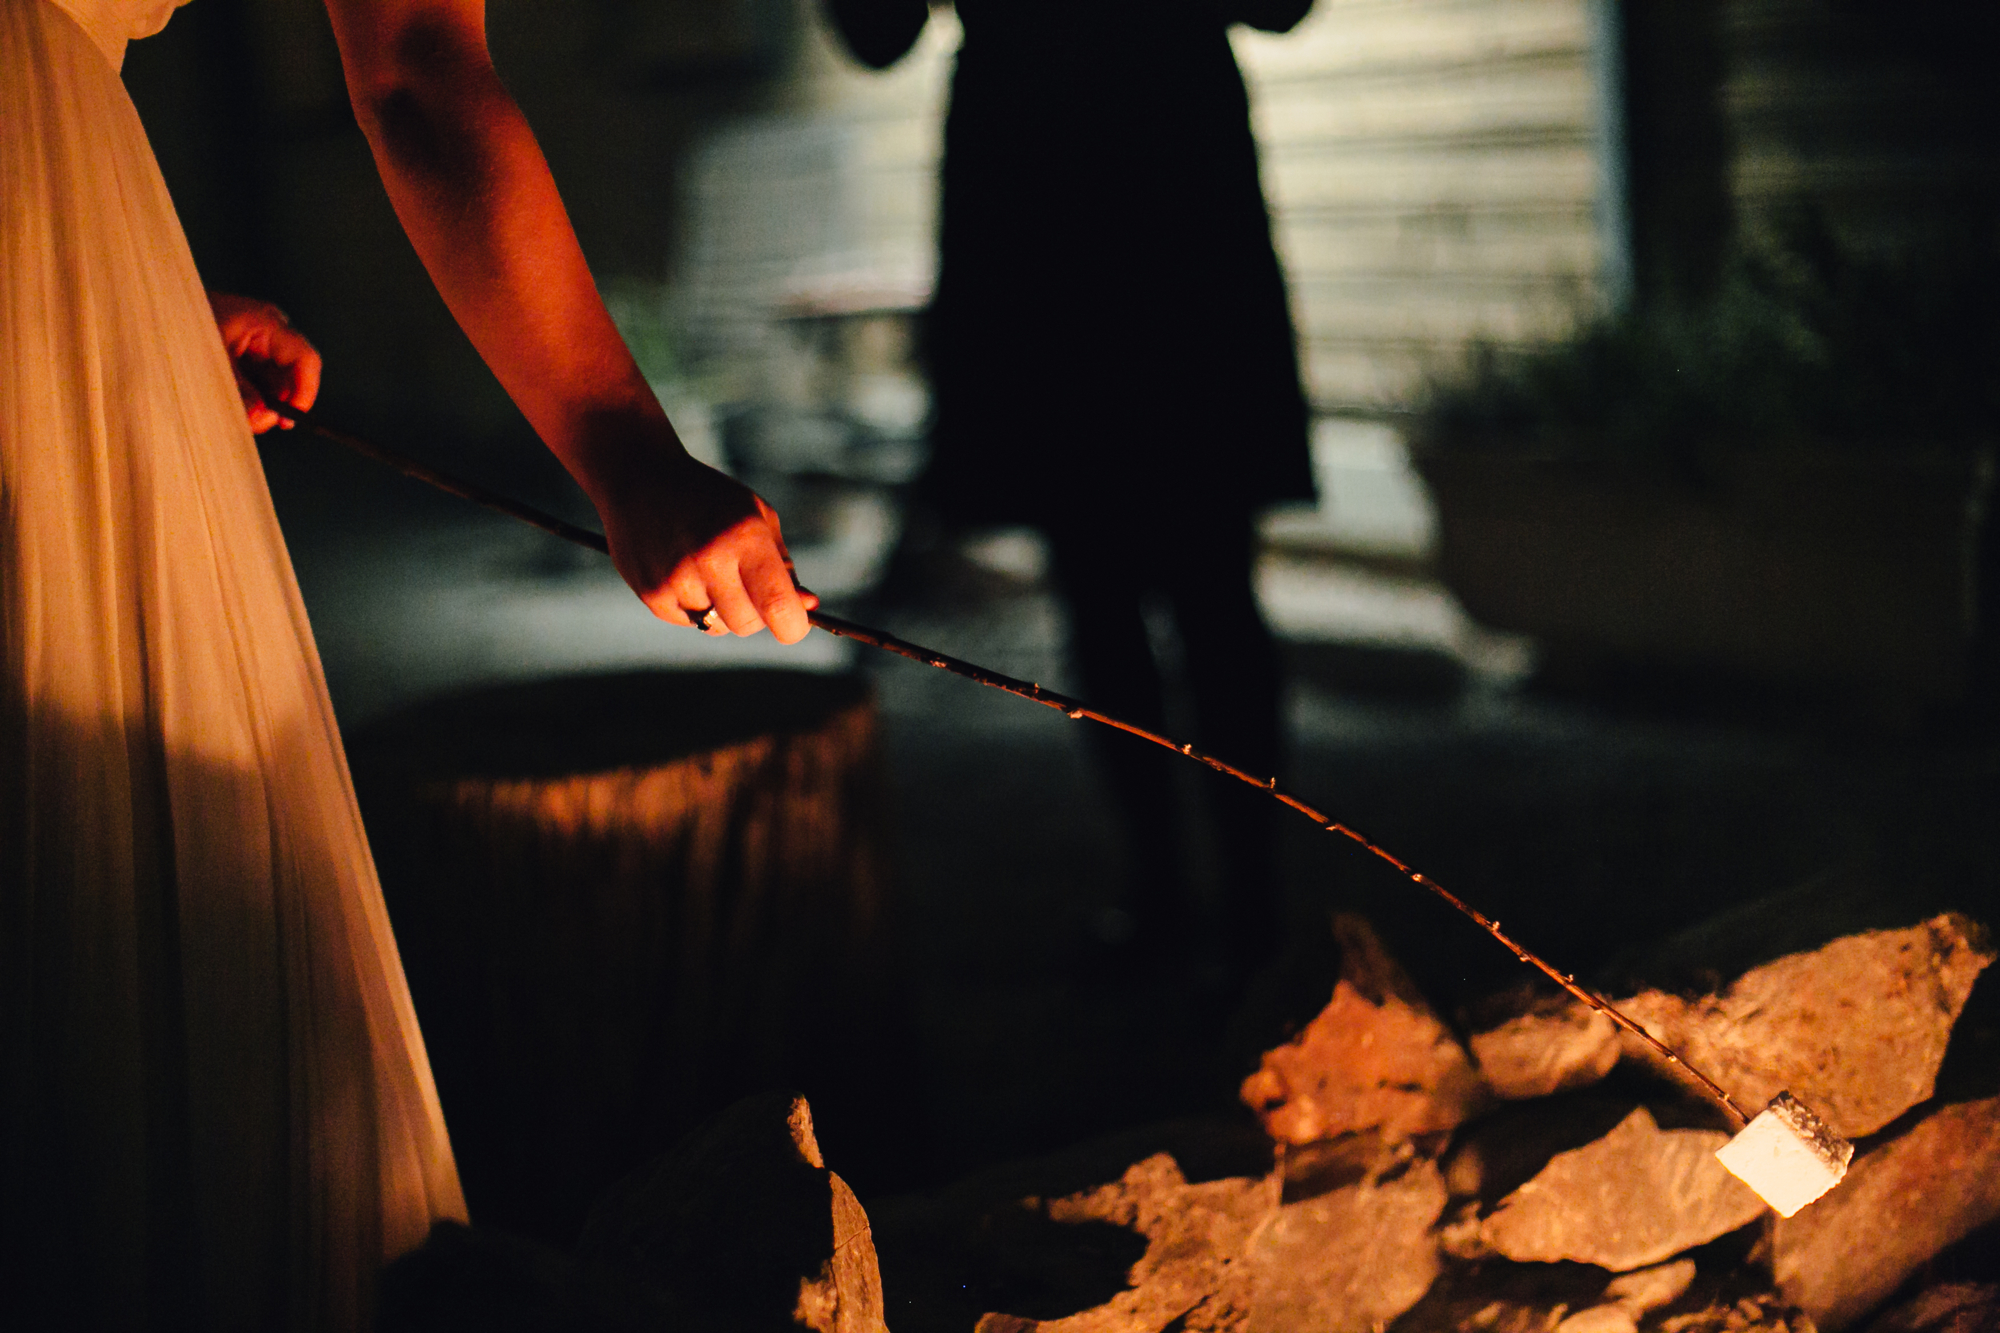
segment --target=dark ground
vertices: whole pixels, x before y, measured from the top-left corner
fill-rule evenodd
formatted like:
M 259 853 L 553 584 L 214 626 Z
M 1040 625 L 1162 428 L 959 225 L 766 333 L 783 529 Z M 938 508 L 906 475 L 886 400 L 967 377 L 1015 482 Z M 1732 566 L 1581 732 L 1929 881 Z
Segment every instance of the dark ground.
M 1873 707 L 1835 695 L 1660 679 L 1573 694 L 1495 682 L 1428 655 L 1294 641 L 1290 711 L 1295 790 L 1502 920 L 1521 939 L 1582 976 L 1615 979 L 1621 962 L 1723 909 L 1790 890 L 1802 916 L 1835 918 L 1853 889 L 1909 923 L 1947 904 L 1992 913 L 2000 868 L 2000 748 L 1949 718 L 1886 725 Z M 881 1104 L 818 1104 L 821 1146 L 863 1197 L 941 1184 L 980 1167 L 1181 1114 L 1226 1111 L 1254 1033 L 1274 1037 L 1278 1018 L 1306 1019 L 1325 994 L 1324 918 L 1335 905 L 1367 913 L 1444 1011 L 1519 980 L 1521 967 L 1483 935 L 1353 847 L 1291 820 L 1285 858 L 1305 959 L 1256 1015 L 1236 1023 L 1193 959 L 1152 957 L 1108 975 L 1092 951 L 1090 924 L 1119 873 L 1121 850 L 1079 736 L 1083 723 L 883 654 L 854 658 L 820 641 L 801 654 L 813 668 L 865 670 L 879 692 L 903 914 L 903 971 L 913 1013 L 902 1086 Z M 605 573 L 390 476 L 309 445 L 270 453 L 271 475 L 344 724 L 473 681 L 654 662 L 709 650 L 626 607 Z M 853 608 L 905 637 L 1060 689 L 1062 616 L 1044 590 L 987 579 L 977 591 Z

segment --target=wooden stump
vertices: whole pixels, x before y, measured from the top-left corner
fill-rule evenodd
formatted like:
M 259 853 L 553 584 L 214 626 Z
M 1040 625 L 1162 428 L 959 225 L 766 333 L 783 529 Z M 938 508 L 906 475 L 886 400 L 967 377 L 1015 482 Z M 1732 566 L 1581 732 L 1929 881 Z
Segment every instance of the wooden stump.
M 883 1101 L 901 1011 L 893 988 L 874 704 L 864 680 L 775 671 L 627 673 L 506 686 L 423 706 L 370 728 L 352 747 L 358 787 L 476 1222 L 564 1241 L 574 1237 L 594 1197 L 698 1121 L 747 1092 L 796 1086 L 839 1119 Z

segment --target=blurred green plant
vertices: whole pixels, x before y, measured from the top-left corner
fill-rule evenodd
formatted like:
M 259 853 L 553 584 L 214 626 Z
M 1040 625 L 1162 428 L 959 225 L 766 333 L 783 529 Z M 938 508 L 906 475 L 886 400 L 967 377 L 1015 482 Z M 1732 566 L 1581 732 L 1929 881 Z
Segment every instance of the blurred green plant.
M 1417 434 L 1427 448 L 1505 450 L 1583 461 L 1649 464 L 1698 475 L 1703 460 L 1733 449 L 1770 446 L 1977 447 L 1993 439 L 2000 424 L 2000 257 L 1991 238 L 1948 240 L 1891 254 L 1863 253 L 1840 244 L 1824 226 L 1808 219 L 1776 235 L 1734 246 L 1716 290 L 1701 299 L 1655 300 L 1628 311 L 1587 320 L 1565 341 L 1532 349 L 1477 345 L 1459 366 L 1431 378 L 1419 403 Z

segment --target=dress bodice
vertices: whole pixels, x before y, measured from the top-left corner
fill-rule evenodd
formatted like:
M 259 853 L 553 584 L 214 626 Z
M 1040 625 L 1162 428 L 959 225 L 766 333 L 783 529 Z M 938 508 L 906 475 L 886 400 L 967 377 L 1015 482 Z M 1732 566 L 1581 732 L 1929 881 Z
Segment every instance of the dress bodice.
M 127 41 L 154 35 L 163 29 L 175 9 L 188 0 L 50 0 L 72 16 L 103 52 L 115 70 L 121 67 Z

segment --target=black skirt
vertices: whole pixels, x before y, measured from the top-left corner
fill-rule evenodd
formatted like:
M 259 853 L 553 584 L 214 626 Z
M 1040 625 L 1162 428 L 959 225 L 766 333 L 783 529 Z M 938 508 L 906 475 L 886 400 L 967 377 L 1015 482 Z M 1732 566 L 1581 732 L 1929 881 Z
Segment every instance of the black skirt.
M 963 522 L 1065 524 L 1110 504 L 1166 519 L 1312 498 L 1305 404 L 1283 276 L 1272 245 L 1243 84 L 1216 7 L 1194 3 L 960 3 L 965 30 L 945 136 L 938 289 L 925 341 L 937 402 L 927 492 L 947 517 Z

